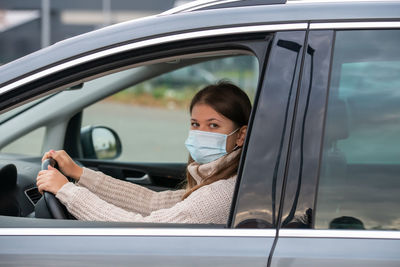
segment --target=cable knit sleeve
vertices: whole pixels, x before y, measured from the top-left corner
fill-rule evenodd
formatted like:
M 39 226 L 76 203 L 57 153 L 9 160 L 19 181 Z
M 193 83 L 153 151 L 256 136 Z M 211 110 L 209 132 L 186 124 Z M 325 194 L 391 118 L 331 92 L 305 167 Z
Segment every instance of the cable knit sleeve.
M 106 202 L 110 203 L 125 210 L 139 213 L 143 215 L 149 215 L 152 211 L 171 207 L 180 201 L 185 191 L 183 190 L 174 190 L 176 191 L 169 190 L 160 192 L 156 192 L 135 184 L 113 178 L 100 172 L 97 172 L 87 168 L 83 168 L 83 172 L 77 184 L 82 187 L 85 187 Z
M 152 211 L 149 215 L 145 216 L 135 212 L 130 212 L 118 207 L 103 200 L 86 188 L 69 183 L 65 184 L 58 192 L 56 196 L 78 220 L 99 221 L 141 222 L 166 223 L 205 223 L 226 224 L 231 202 L 235 181 L 232 177 L 231 179 L 218 181 L 212 184 L 203 187 L 197 190 L 184 200 L 177 203 L 173 206 L 169 208 Z

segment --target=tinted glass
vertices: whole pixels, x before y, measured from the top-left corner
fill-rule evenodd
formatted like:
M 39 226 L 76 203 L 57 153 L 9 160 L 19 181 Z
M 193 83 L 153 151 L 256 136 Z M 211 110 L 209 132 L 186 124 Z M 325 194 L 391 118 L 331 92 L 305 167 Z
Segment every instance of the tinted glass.
M 246 149 L 246 160 L 243 165 L 242 175 L 233 220 L 233 226 L 239 228 L 272 228 L 276 227 L 281 194 L 283 172 L 286 162 L 288 141 L 290 134 L 290 127 L 292 114 L 297 91 L 297 86 L 299 77 L 302 48 L 304 41 L 305 31 L 275 33 L 266 69 L 264 73 L 264 80 L 253 115 L 254 119 L 249 126 L 251 130 Z
M 316 216 L 316 228 L 377 229 L 400 229 L 400 123 L 400 30 L 382 30 L 380 31 L 345 31 L 337 33 L 333 59 L 333 63 L 326 121 L 320 180 Z
M 315 211 L 314 207 L 316 190 L 316 185 L 318 178 L 319 160 L 321 152 L 321 142 L 322 138 L 323 124 L 325 117 L 325 104 L 327 96 L 327 90 L 329 82 L 329 68 L 331 60 L 334 32 L 323 30 L 309 31 L 308 37 L 306 53 L 304 54 L 301 81 L 301 86 L 299 90 L 293 133 L 293 137 L 290 149 L 290 153 L 289 166 L 285 183 L 285 198 L 283 202 L 281 225 L 284 228 L 313 228 L 313 215 Z

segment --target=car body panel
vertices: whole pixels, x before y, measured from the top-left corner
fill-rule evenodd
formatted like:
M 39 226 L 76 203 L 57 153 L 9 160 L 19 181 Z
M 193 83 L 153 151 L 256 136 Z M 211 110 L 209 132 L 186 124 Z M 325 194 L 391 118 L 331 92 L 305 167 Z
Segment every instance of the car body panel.
M 267 259 L 267 254 L 273 242 L 274 230 L 264 230 L 264 234 L 256 233 L 252 230 L 236 230 L 222 229 L 218 230 L 208 229 L 146 229 L 138 229 L 130 233 L 129 229 L 122 231 L 115 229 L 104 229 L 100 228 L 74 232 L 74 229 L 41 229 L 30 231 L 22 231 L 16 236 L 7 236 L 1 235 L 0 244 L 9 244 L 9 247 L 2 247 L 1 257 L 2 263 L 8 266 L 18 266 L 25 265 L 29 262 L 42 266 L 54 266 L 55 262 L 59 266 L 129 266 L 186 266 L 191 262 L 195 262 L 196 266 L 208 266 L 212 265 L 225 266 L 242 266 L 248 264 L 255 266 L 265 266 Z
M 345 230 L 341 231 L 335 230 L 291 230 L 281 229 L 281 236 L 278 240 L 271 266 L 294 266 L 298 267 L 303 266 L 384 266 L 399 266 L 400 262 L 400 256 L 398 252 L 400 241 L 398 232 L 372 231 L 357 231 Z

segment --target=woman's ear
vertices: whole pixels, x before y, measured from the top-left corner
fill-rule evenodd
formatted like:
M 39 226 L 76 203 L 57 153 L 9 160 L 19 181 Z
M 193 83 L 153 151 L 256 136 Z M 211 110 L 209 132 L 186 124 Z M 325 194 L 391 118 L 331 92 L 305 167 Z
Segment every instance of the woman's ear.
M 237 136 L 236 144 L 238 147 L 242 147 L 244 143 L 245 138 L 247 133 L 247 125 L 243 126 L 242 126 L 239 131 L 238 138 Z

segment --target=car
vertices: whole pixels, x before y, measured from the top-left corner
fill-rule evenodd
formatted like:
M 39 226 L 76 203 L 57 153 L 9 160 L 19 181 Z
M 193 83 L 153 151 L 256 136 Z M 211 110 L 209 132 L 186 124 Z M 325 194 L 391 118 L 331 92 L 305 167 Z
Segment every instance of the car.
M 400 1 L 250 1 L 203 1 L 190 3 L 158 15 L 107 27 L 60 42 L 0 67 L 0 253 L 1 265 L 10 266 L 189 266 L 400 266 L 400 142 Z M 154 190 L 177 189 L 183 183 L 188 154 L 183 145 L 188 129 L 188 102 L 200 87 L 220 80 L 228 80 L 242 88 L 250 97 L 253 107 L 229 217 L 227 224 L 177 224 L 94 222 L 48 218 L 57 217 L 48 210 L 36 187 L 36 178 L 43 153 L 51 149 L 64 149 L 81 165 Z M 191 79 L 189 68 L 196 69 L 195 75 L 211 74 L 203 79 Z

